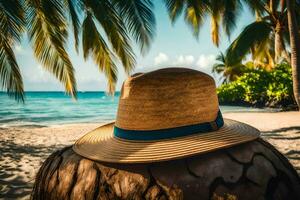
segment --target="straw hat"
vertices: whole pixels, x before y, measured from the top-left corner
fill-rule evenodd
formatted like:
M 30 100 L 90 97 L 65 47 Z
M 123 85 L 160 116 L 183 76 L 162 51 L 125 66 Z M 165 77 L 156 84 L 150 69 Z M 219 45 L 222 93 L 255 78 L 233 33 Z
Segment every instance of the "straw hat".
M 223 119 L 219 107 L 215 83 L 212 77 L 204 73 L 195 70 L 182 68 L 167 68 L 147 73 L 134 75 L 126 80 L 123 85 L 121 91 L 116 121 L 102 126 L 88 133 L 78 140 L 73 146 L 74 151 L 83 156 L 93 160 L 116 163 L 143 163 L 170 160 L 208 152 L 242 143 L 256 139 L 261 134 L 258 130 L 246 124 L 232 120 L 227 119 Z

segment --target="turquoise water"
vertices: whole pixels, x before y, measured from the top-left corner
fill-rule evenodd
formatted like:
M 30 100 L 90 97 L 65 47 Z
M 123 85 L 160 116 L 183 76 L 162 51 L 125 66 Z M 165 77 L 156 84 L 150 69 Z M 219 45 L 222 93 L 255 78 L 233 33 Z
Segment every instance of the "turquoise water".
M 31 125 L 44 126 L 56 124 L 97 122 L 106 122 L 115 119 L 119 97 L 119 93 L 117 92 L 114 97 L 105 95 L 105 92 L 78 92 L 78 101 L 74 101 L 62 92 L 26 92 L 26 99 L 25 104 L 15 102 L 12 98 L 7 97 L 6 93 L 0 92 L 0 127 L 13 126 L 24 126 Z M 229 106 L 221 106 L 222 112 L 233 112 L 256 111 L 264 111 L 266 110 L 252 108 Z

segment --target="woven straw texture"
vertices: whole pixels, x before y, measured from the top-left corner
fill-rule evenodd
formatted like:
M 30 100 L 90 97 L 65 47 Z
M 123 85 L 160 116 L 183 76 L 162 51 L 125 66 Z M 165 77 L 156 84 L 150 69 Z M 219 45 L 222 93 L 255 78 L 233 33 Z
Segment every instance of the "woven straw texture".
M 201 72 L 189 69 L 181 68 L 167 68 L 139 75 L 127 79 L 124 83 L 121 92 L 117 116 L 116 122 L 116 126 L 120 128 L 132 130 L 148 130 L 163 129 L 183 126 L 212 121 L 216 118 L 219 108 L 214 79 Z
M 223 127 L 217 131 L 206 133 L 201 133 L 183 137 L 165 140 L 141 142 L 142 141 L 131 141 L 119 139 L 113 136 L 113 127 L 114 123 L 111 123 L 98 128 L 87 134 L 77 141 L 73 147 L 73 150 L 77 153 L 83 156 L 94 160 L 117 163 L 142 163 L 162 161 L 175 159 L 208 152 L 219 149 L 228 147 L 256 139 L 259 134 L 258 130 L 250 126 L 243 123 L 227 119 L 225 119 L 225 123 Z
M 114 126 L 128 130 L 158 130 L 185 126 L 214 121 L 216 119 L 219 109 L 215 83 L 212 77 L 199 71 L 182 68 L 167 68 L 143 74 L 137 74 L 127 79 L 122 86 L 117 116 L 116 121 L 102 126 L 87 134 L 78 140 L 73 146 L 74 151 L 83 156 L 94 160 L 117 163 L 143 163 L 169 160 L 204 153 L 218 149 L 228 147 L 256 139 L 260 134 L 258 130 L 248 125 L 236 121 L 225 119 L 223 127 L 218 130 L 205 133 L 192 134 L 187 136 L 153 141 L 142 141 L 126 140 L 115 137 L 113 133 Z

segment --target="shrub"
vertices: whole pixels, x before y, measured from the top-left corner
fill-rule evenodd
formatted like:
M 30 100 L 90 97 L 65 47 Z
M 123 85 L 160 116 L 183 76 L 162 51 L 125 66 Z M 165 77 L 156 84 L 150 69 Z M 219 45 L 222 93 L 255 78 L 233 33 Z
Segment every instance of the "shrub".
M 291 67 L 286 64 L 280 64 L 270 71 L 259 68 L 248 69 L 246 73 L 241 76 L 235 81 L 225 84 L 221 85 L 217 90 L 219 98 L 220 103 L 227 104 L 241 104 L 241 103 L 254 105 L 259 106 L 286 106 L 293 103 L 292 82 Z
M 269 101 L 273 101 L 273 103 L 280 104 L 285 104 L 290 103 L 290 104 L 294 103 L 293 96 L 292 75 L 291 67 L 289 65 L 283 64 L 282 65 L 278 65 L 271 73 L 273 79 L 271 83 L 269 85 L 267 92 L 269 99 Z
M 232 103 L 243 102 L 245 97 L 245 90 L 244 88 L 239 82 L 235 81 L 227 84 L 223 84 L 217 89 L 219 101 L 223 103 L 227 103 L 228 104 Z

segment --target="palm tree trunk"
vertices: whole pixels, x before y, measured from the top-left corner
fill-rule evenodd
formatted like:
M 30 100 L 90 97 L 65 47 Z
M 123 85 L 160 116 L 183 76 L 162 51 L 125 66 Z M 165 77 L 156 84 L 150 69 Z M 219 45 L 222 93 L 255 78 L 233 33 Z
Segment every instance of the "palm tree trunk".
M 283 28 L 279 22 L 276 24 L 275 33 L 275 45 L 274 43 L 275 49 L 275 62 L 278 63 L 279 63 L 281 58 L 287 59 L 285 60 L 290 63 L 290 57 L 287 52 L 286 49 L 283 38 Z
M 300 36 L 298 30 L 298 25 L 297 23 L 294 9 L 295 5 L 295 0 L 286 0 L 288 15 L 288 25 L 290 38 L 291 56 L 292 75 L 293 77 L 293 90 L 295 99 L 298 106 L 299 109 L 300 107 L 300 85 L 299 87 L 300 81 Z

